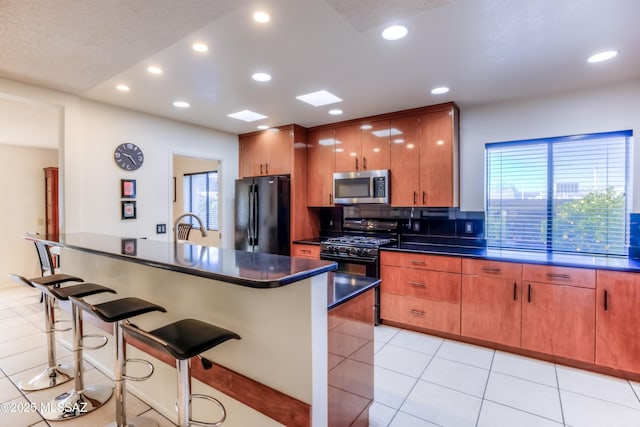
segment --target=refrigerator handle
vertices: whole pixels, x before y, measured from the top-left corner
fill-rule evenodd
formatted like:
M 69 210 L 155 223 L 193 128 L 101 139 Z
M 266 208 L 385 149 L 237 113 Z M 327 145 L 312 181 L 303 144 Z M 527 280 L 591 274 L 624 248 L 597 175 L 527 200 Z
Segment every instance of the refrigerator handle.
M 247 232 L 247 238 L 249 246 L 253 246 L 253 221 L 254 223 L 253 214 L 253 184 L 249 184 L 248 204 L 249 210 L 249 214 Z
M 259 225 L 259 202 L 258 185 L 256 184 L 254 188 L 253 197 L 253 211 L 254 209 L 253 216 L 253 245 L 258 247 Z

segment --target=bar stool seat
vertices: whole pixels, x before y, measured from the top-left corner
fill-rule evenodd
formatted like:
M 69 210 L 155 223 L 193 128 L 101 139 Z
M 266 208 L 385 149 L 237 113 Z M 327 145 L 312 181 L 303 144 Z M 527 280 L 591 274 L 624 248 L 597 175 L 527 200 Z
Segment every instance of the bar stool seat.
M 201 357 L 201 353 L 210 349 L 231 339 L 241 339 L 240 335 L 226 329 L 195 319 L 183 319 L 150 331 L 143 330 L 133 324 L 124 324 L 123 329 L 129 334 L 142 342 L 166 352 L 176 358 L 176 365 L 178 373 L 178 426 L 186 427 L 192 424 L 207 426 L 220 426 L 226 418 L 225 409 L 221 402 L 210 396 L 196 394 L 192 395 L 191 390 L 190 359 L 195 356 L 199 356 L 202 360 L 206 370 L 212 366 L 211 362 Z M 216 404 L 220 410 L 221 416 L 217 421 L 213 422 L 196 421 L 191 418 L 191 398 L 200 398 L 208 400 Z
M 25 391 L 36 391 L 50 388 L 64 383 L 73 379 L 73 367 L 63 364 L 58 364 L 56 360 L 55 348 L 56 344 L 55 335 L 55 331 L 54 298 L 44 293 L 40 288 L 42 298 L 44 315 L 44 328 L 47 338 L 47 352 L 48 356 L 47 367 L 40 373 L 31 379 L 20 382 L 19 388 Z M 83 282 L 83 279 L 73 275 L 58 273 L 40 277 L 29 279 L 17 274 L 9 274 L 10 277 L 17 282 L 30 287 L 36 287 L 37 284 L 47 288 L 57 287 L 64 283 L 73 282 Z
M 86 414 L 98 408 L 108 401 L 113 393 L 112 387 L 105 385 L 85 385 L 83 375 L 83 349 L 100 349 L 108 342 L 106 336 L 98 335 L 91 335 L 95 337 L 100 337 L 104 338 L 104 343 L 93 347 L 85 347 L 83 343 L 83 330 L 82 311 L 72 304 L 72 320 L 74 363 L 74 385 L 73 389 L 57 396 L 45 407 L 49 409 L 42 413 L 43 418 L 54 421 L 72 419 Z M 86 283 L 58 288 L 44 286 L 38 283 L 34 282 L 35 287 L 49 297 L 64 301 L 68 301 L 70 297 L 81 298 L 102 293 L 117 293 L 113 289 L 93 283 Z
M 131 377 L 126 375 L 126 344 L 123 332 L 123 327 L 129 318 L 156 311 L 167 312 L 164 308 L 160 306 L 136 297 L 127 297 L 96 304 L 91 304 L 80 298 L 68 296 L 73 305 L 93 314 L 104 322 L 115 324 L 115 367 L 114 371 L 116 419 L 110 426 L 124 427 L 137 426 L 147 426 L 158 425 L 155 421 L 143 417 L 127 422 L 126 415 L 126 390 L 125 379 L 140 381 L 149 378 L 153 373 L 153 365 L 147 361 L 136 359 L 129 359 L 129 361 L 136 361 L 148 364 L 151 369 L 148 375 L 138 378 Z

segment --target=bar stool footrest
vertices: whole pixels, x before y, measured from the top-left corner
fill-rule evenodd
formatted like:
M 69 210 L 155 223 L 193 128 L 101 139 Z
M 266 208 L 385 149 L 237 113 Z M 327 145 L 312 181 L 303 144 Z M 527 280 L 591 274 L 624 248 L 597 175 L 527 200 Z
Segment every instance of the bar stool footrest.
M 123 375 L 123 379 L 134 381 L 144 381 L 148 379 L 153 375 L 154 371 L 154 365 L 147 360 L 134 358 L 126 359 L 126 364 L 133 363 L 140 363 L 146 365 L 149 369 L 149 373 L 143 376 L 137 377 L 127 375 Z
M 82 336 L 83 340 L 87 338 L 99 338 L 103 340 L 104 341 L 100 344 L 93 346 L 86 346 L 84 345 L 80 346 L 78 350 L 97 350 L 104 347 L 108 342 L 108 338 L 106 335 L 98 334 L 87 334 Z
M 191 400 L 196 399 L 200 399 L 209 401 L 214 403 L 218 408 L 221 414 L 221 418 L 214 422 L 210 422 L 200 421 L 189 418 L 190 423 L 196 425 L 204 427 L 217 427 L 221 426 L 224 422 L 226 418 L 226 411 L 224 405 L 217 399 L 213 397 L 208 395 L 198 394 L 191 394 Z
M 54 325 L 58 324 L 59 323 L 71 323 L 71 320 L 63 319 L 59 319 L 61 320 L 56 320 L 54 321 Z M 64 332 L 71 331 L 72 329 L 72 327 L 68 327 L 63 329 L 58 329 L 54 327 L 53 329 L 57 332 Z

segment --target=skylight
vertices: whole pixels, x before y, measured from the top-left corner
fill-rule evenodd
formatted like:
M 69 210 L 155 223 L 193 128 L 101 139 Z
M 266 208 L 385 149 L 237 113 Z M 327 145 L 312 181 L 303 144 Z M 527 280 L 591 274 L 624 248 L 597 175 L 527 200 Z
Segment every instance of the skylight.
M 342 99 L 325 90 L 322 90 L 302 95 L 295 97 L 298 99 L 311 105 L 317 107 L 335 103 L 343 101 Z
M 230 114 L 227 116 L 229 117 L 245 121 L 246 122 L 252 122 L 254 121 L 263 119 L 269 117 L 249 110 L 243 110 L 238 112 Z

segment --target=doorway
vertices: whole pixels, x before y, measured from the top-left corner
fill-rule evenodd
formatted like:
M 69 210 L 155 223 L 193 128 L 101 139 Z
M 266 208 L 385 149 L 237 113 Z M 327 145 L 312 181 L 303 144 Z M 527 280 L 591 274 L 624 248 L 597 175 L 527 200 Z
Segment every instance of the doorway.
M 173 237 L 173 222 L 183 214 L 189 212 L 197 214 L 203 221 L 207 231 L 207 237 L 202 237 L 197 220 L 193 220 L 193 227 L 189 235 L 188 240 L 193 243 L 205 246 L 220 247 L 222 235 L 221 225 L 222 199 L 220 192 L 221 161 L 179 154 L 173 154 L 173 202 L 171 231 Z M 182 223 L 191 220 L 187 217 Z

